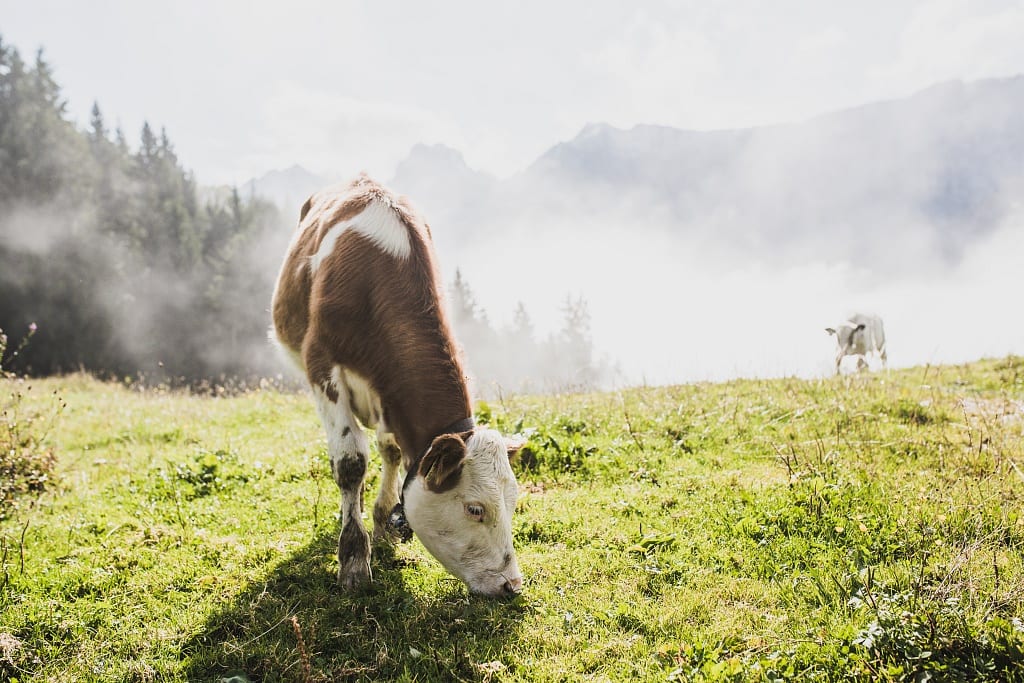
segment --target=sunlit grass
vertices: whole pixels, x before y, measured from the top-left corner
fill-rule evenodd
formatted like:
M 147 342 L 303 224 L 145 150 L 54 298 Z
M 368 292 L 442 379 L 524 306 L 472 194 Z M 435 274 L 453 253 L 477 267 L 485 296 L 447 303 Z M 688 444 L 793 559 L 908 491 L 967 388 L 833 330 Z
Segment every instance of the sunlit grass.
M 940 678 L 1024 677 L 1024 514 L 1024 360 L 1012 358 L 954 367 L 924 368 L 823 380 L 738 381 L 576 396 L 518 397 L 478 407 L 478 419 L 531 437 L 517 469 L 522 491 L 513 529 L 527 586 L 523 596 L 507 602 L 473 598 L 417 544 L 375 548 L 373 589 L 360 595 L 343 595 L 333 583 L 338 494 L 328 475 L 323 436 L 308 397 L 265 390 L 222 399 L 130 388 L 76 376 L 36 382 L 39 397 L 57 390 L 68 404 L 52 437 L 59 458 L 57 486 L 0 525 L 5 554 L 0 593 L 0 677 L 24 680 L 214 680 L 236 676 L 238 681 L 416 680 L 901 680 L 927 671 Z M 371 473 L 367 495 L 374 495 L 378 477 Z

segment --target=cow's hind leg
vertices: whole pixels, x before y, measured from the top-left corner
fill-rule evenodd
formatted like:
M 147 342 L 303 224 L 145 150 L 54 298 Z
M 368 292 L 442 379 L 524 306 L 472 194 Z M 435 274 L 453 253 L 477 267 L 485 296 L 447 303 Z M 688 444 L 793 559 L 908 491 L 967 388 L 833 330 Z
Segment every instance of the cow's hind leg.
M 399 502 L 400 492 L 399 469 L 401 465 L 401 452 L 393 434 L 389 432 L 385 422 L 381 421 L 377 428 L 377 442 L 382 461 L 382 468 L 380 490 L 375 502 L 373 511 L 374 527 L 373 537 L 375 541 L 394 537 L 388 521 L 391 513 L 395 505 Z
M 348 401 L 348 391 L 339 372 L 335 371 L 328 379 L 317 382 L 311 382 L 319 415 L 325 428 L 332 473 L 341 493 L 341 528 L 338 547 L 338 582 L 347 590 L 369 582 L 371 578 L 369 537 L 362 521 L 362 497 L 368 457 L 368 444 L 366 436 L 356 420 Z

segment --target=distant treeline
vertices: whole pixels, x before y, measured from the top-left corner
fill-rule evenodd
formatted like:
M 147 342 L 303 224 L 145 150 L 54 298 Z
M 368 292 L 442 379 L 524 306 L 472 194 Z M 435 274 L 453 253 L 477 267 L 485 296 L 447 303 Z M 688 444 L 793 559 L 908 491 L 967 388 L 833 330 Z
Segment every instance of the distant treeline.
M 570 390 L 576 391 L 607 387 L 615 377 L 616 370 L 607 359 L 599 356 L 592 344 L 589 309 L 584 298 L 567 297 L 561 306 L 562 326 L 544 339 L 538 339 L 532 320 L 521 301 L 516 307 L 511 325 L 503 328 L 494 328 L 483 308 L 478 305 L 469 285 L 458 271 L 449 287 L 448 302 L 457 338 L 464 346 L 468 370 L 476 382 L 478 395 L 492 397 L 502 391 L 541 393 Z
M 119 376 L 143 374 L 154 378 L 195 380 L 223 375 L 249 375 L 278 367 L 266 342 L 267 305 L 280 252 L 266 253 L 272 245 L 286 243 L 288 235 L 273 205 L 240 197 L 236 190 L 223 190 L 223 196 L 200 201 L 194 179 L 182 168 L 167 133 L 143 126 L 137 148 L 131 148 L 120 128 L 111 132 L 96 104 L 86 132 L 67 120 L 65 101 L 41 52 L 27 65 L 16 50 L 0 41 L 0 328 L 16 340 L 35 322 L 39 328 L 17 369 L 43 374 L 81 369 Z
M 296 218 L 255 197 L 241 197 L 236 189 L 203 192 L 179 162 L 168 134 L 144 124 L 136 147 L 131 146 L 120 129 L 110 130 L 97 104 L 84 132 L 68 119 L 60 90 L 40 50 L 32 64 L 25 64 L 16 49 L 0 41 L 0 330 L 11 338 L 7 358 L 0 359 L 0 366 L 37 375 L 83 370 L 100 375 L 193 385 L 277 375 L 283 363 L 267 341 L 269 303 L 275 278 Z M 477 387 L 485 395 L 498 390 L 586 389 L 606 383 L 612 371 L 592 350 L 588 307 L 582 298 L 565 300 L 563 328 L 538 342 L 529 317 L 521 303 L 510 329 L 494 329 L 460 275 L 448 289 L 455 328 Z M 32 324 L 38 326 L 27 350 L 15 359 L 10 356 Z

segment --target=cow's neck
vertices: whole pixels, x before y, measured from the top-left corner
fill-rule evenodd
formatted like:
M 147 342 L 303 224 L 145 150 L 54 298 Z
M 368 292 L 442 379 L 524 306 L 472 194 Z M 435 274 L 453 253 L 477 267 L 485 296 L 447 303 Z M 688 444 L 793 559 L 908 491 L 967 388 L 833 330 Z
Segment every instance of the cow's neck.
M 468 389 L 457 364 L 453 363 L 438 363 L 433 369 L 421 368 L 412 374 L 411 381 L 404 381 L 383 390 L 380 396 L 388 429 L 393 432 L 403 455 L 404 465 L 408 468 L 426 452 L 434 438 L 472 417 L 472 412 Z

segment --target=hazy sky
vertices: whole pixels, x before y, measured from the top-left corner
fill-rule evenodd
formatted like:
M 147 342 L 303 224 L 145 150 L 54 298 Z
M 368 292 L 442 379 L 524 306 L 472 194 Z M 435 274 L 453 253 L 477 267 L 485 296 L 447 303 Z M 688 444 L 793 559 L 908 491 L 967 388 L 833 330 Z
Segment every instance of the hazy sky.
M 0 35 L 28 57 L 42 45 L 68 98 L 72 116 L 83 126 L 94 99 L 134 143 L 143 120 L 166 127 L 184 162 L 206 183 L 239 183 L 270 170 L 298 163 L 321 174 L 341 178 L 363 168 L 386 179 L 414 142 L 443 143 L 461 149 L 470 165 L 504 177 L 521 169 L 554 143 L 572 137 L 588 121 L 605 121 L 624 128 L 642 122 L 708 129 L 801 120 L 825 111 L 911 93 L 939 81 L 1024 73 L 1024 0 L 863 0 L 855 3 L 785 0 L 623 2 L 310 2 L 266 3 L 226 0 L 191 2 L 0 0 Z

